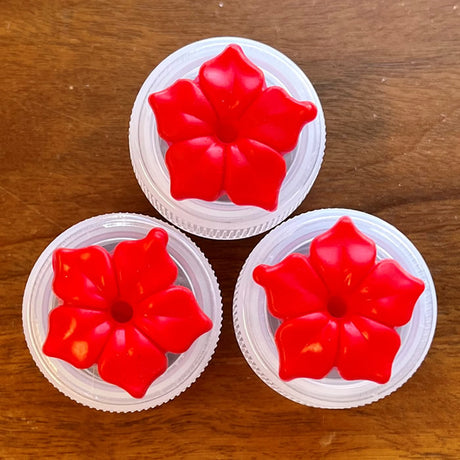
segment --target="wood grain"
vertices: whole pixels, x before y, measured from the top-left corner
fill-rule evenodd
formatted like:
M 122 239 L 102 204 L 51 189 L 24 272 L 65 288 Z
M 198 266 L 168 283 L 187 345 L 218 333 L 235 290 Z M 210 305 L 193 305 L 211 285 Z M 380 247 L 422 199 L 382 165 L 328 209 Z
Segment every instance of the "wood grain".
M 460 125 L 460 4 L 454 0 L 354 1 L 323 2 L 312 0 L 261 1 L 225 0 L 194 2 L 185 0 L 55 1 L 4 0 L 0 6 L 1 109 L 0 138 L 0 458 L 129 458 L 324 458 L 331 459 L 460 458 L 459 280 L 460 276 L 460 152 L 457 133 Z M 159 408 L 134 414 L 110 414 L 81 407 L 55 390 L 37 369 L 24 342 L 21 319 L 22 294 L 29 272 L 40 253 L 60 232 L 82 219 L 107 212 L 130 211 L 159 217 L 139 189 L 130 164 L 127 137 L 129 117 L 136 94 L 147 75 L 168 54 L 192 41 L 218 35 L 236 35 L 260 40 L 287 54 L 308 74 L 322 101 L 328 132 L 325 161 L 313 189 L 295 214 L 322 207 L 349 207 L 372 213 L 395 225 L 413 241 L 427 261 L 436 283 L 439 305 L 438 326 L 431 350 L 417 373 L 396 393 L 372 405 L 344 411 L 321 410 L 301 406 L 278 395 L 258 379 L 243 359 L 234 337 L 231 319 L 233 287 L 244 260 L 261 236 L 235 242 L 219 242 L 193 237 L 214 266 L 222 288 L 225 314 L 222 335 L 214 358 L 200 379 L 185 393 Z

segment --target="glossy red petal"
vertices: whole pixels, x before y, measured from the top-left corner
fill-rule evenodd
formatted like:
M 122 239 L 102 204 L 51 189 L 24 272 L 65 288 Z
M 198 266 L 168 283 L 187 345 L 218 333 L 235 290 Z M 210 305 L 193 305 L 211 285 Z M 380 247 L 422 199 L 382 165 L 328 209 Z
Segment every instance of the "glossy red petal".
M 219 120 L 222 122 L 239 118 L 260 93 L 264 85 L 264 77 L 263 72 L 248 59 L 238 45 L 230 45 L 220 54 L 202 65 L 199 72 L 199 85 L 217 113 Z
M 137 327 L 163 350 L 175 353 L 184 353 L 197 338 L 212 328 L 212 322 L 201 309 L 191 291 L 181 286 L 175 286 L 158 293 L 138 305 L 136 312 L 135 321 Z
M 331 229 L 320 235 L 313 240 L 310 249 L 310 262 L 327 286 L 331 295 L 336 296 L 345 295 L 360 284 L 364 277 L 368 275 L 374 266 L 376 254 L 376 248 L 375 243 L 356 228 L 350 218 L 342 217 Z
M 230 199 L 237 205 L 254 205 L 272 211 L 277 208 L 279 190 L 286 173 L 285 161 L 279 153 L 260 143 L 246 139 L 240 139 L 237 143 L 226 145 L 226 162 L 224 187 Z
M 272 315 L 281 319 L 288 319 L 306 315 L 313 312 L 325 311 L 327 305 L 328 293 L 323 283 L 314 270 L 306 257 L 300 254 L 295 253 L 288 256 L 279 263 L 273 266 L 264 265 L 260 265 L 256 267 L 253 273 L 254 280 L 266 290 L 268 309 Z
M 177 276 L 177 266 L 169 255 L 166 249 L 168 236 L 165 230 L 158 228 L 153 228 L 143 240 L 123 241 L 116 246 L 113 255 L 113 263 L 118 280 L 120 299 L 130 304 L 135 308 L 135 304 L 151 295 L 168 287 L 174 282 Z
M 370 380 L 380 383 L 386 383 L 390 379 L 393 361 L 400 346 L 400 338 L 397 332 L 393 329 L 381 324 L 366 318 L 356 316 L 349 321 L 343 323 L 342 330 L 340 336 L 340 346 L 337 361 L 338 370 L 341 376 L 347 380 L 354 380 L 361 379 Z
M 67 304 L 86 308 L 107 309 L 118 294 L 115 276 L 112 266 L 110 256 L 106 250 L 96 245 L 80 249 L 57 249 L 53 254 L 53 266 L 54 272 L 53 289 L 56 295 Z
M 304 125 L 316 118 L 317 110 L 314 104 L 310 102 L 301 102 L 297 101 L 288 95 L 282 88 L 276 87 L 269 87 L 259 95 L 259 96 L 244 114 L 240 121 L 240 136 L 252 139 L 260 142 L 269 146 L 273 149 L 281 153 L 289 152 L 294 149 L 297 143 L 299 135 Z
M 398 263 L 392 260 L 384 260 L 377 264 L 370 274 L 366 277 L 350 299 L 354 304 L 354 310 L 356 314 L 364 316 L 391 327 L 397 327 L 406 324 L 411 318 L 417 300 L 424 290 L 424 282 L 407 273 Z
M 171 86 L 164 90 L 151 94 L 148 99 L 149 103 L 155 114 L 158 132 L 162 138 L 171 143 L 213 134 L 216 130 L 216 116 L 214 111 L 210 104 L 196 83 L 190 80 L 178 80 Z
M 134 397 L 139 398 L 143 397 L 153 381 L 166 371 L 167 367 L 167 361 L 166 357 L 151 341 L 135 328 L 131 326 L 120 327 L 113 332 L 102 353 L 98 362 L 98 368 L 101 378 L 124 389 Z
M 308 315 L 284 322 L 276 331 L 275 339 L 280 359 L 279 376 L 284 380 L 302 377 L 319 379 L 325 377 L 333 367 L 337 352 L 338 342 L 338 327 L 336 322 L 329 319 L 324 313 L 313 313 Z
M 170 175 L 171 183 L 171 194 L 175 199 L 180 200 L 188 198 L 197 198 L 209 201 L 215 201 L 223 192 L 224 162 L 224 148 L 222 144 L 217 142 L 215 138 L 207 137 L 203 137 L 174 144 L 168 149 L 165 159 Z
M 56 308 L 52 310 L 49 316 L 49 329 L 47 337 L 43 347 L 43 351 L 47 356 L 59 358 L 68 362 L 78 368 L 88 368 L 96 362 L 111 333 L 111 323 L 108 313 L 101 311 L 83 309 L 64 305 Z

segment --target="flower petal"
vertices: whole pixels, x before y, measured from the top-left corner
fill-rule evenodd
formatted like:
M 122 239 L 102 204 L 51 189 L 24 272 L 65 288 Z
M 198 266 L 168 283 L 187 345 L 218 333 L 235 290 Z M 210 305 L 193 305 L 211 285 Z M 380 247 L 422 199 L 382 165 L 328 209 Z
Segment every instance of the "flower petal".
M 107 309 L 118 294 L 116 282 L 109 253 L 101 247 L 94 246 L 80 249 L 71 249 L 59 248 L 53 254 L 53 266 L 54 272 L 53 289 L 56 295 L 68 305 L 73 305 L 85 308 Z
M 165 140 L 170 143 L 182 141 L 188 139 L 210 135 L 216 131 L 216 116 L 214 111 L 210 104 L 196 83 L 190 80 L 178 80 L 171 86 L 164 90 L 151 94 L 148 99 L 150 105 L 155 115 L 159 135 Z
M 247 108 L 254 100 L 262 90 L 264 83 L 264 77 L 263 72 L 248 59 L 238 45 L 232 44 L 225 49 L 222 53 L 202 65 L 199 72 L 199 85 L 203 92 L 211 103 L 221 121 L 232 120 L 239 118 Z
M 197 338 L 212 328 L 212 322 L 201 309 L 191 291 L 181 286 L 174 286 L 151 297 L 139 305 L 136 312 L 135 323 L 140 330 L 154 342 L 164 350 L 175 353 L 184 353 Z
M 310 102 L 300 102 L 290 97 L 286 91 L 278 87 L 269 87 L 259 95 L 259 96 L 244 114 L 240 121 L 240 136 L 256 140 L 269 146 L 280 153 L 288 152 L 294 149 L 297 143 L 299 135 L 304 125 L 316 118 L 317 110 L 314 104 Z
M 226 148 L 227 155 L 225 172 L 224 187 L 231 200 L 238 205 L 254 205 L 272 211 L 276 209 L 280 187 L 286 173 L 286 166 L 283 157 L 272 149 L 258 142 L 247 139 L 240 139 L 237 143 L 229 144 Z
M 256 267 L 253 273 L 254 280 L 266 290 L 268 309 L 272 315 L 283 320 L 306 315 L 313 312 L 326 311 L 328 295 L 327 291 L 323 283 L 316 273 L 306 257 L 300 254 L 295 253 L 288 256 L 279 263 L 273 266 L 264 265 L 260 265 Z
M 331 229 L 315 238 L 311 243 L 309 259 L 316 271 L 321 277 L 328 288 L 331 295 L 343 295 L 355 288 L 372 269 L 375 262 L 376 252 L 375 243 L 356 228 L 349 217 L 342 217 Z
M 424 290 L 424 282 L 404 271 L 398 263 L 392 260 L 383 260 L 375 266 L 373 270 L 363 281 L 359 287 L 354 293 L 350 301 L 354 303 L 354 309 L 358 315 L 361 315 L 391 327 L 397 327 L 406 324 L 411 318 L 417 300 Z
M 374 381 L 378 383 L 386 383 L 390 378 L 393 361 L 400 346 L 400 338 L 397 332 L 393 329 L 373 321 L 366 318 L 355 316 L 350 321 L 344 322 L 340 336 L 340 346 L 337 358 L 337 365 L 340 375 L 347 380 L 365 379 Z
M 124 389 L 134 397 L 139 398 L 143 397 L 153 381 L 166 371 L 167 367 L 167 361 L 166 357 L 153 343 L 134 327 L 130 326 L 120 327 L 114 331 L 104 349 L 98 362 L 98 368 L 101 378 Z
M 224 157 L 224 147 L 212 137 L 203 137 L 173 144 L 168 150 L 165 159 L 170 174 L 171 184 L 171 194 L 175 199 L 180 200 L 188 198 L 197 198 L 209 201 L 214 201 L 223 193 Z
M 79 369 L 88 368 L 96 362 L 111 332 L 111 325 L 108 314 L 102 311 L 90 310 L 64 305 L 52 310 L 49 316 L 49 329 L 47 337 L 43 346 L 43 351 L 47 356 L 59 358 L 68 362 Z
M 338 327 L 336 321 L 329 319 L 324 313 L 313 313 L 305 316 L 286 321 L 276 330 L 275 339 L 279 351 L 280 363 L 279 374 L 281 379 L 286 380 L 301 377 L 320 379 L 327 375 L 334 365 L 338 344 Z
M 177 276 L 177 266 L 167 252 L 166 248 L 168 236 L 165 230 L 158 228 L 153 228 L 144 239 L 129 241 L 123 241 L 116 246 L 113 255 L 113 262 L 117 275 L 120 294 L 120 299 L 134 306 L 138 302 L 146 298 L 154 293 L 167 288 L 174 282 Z

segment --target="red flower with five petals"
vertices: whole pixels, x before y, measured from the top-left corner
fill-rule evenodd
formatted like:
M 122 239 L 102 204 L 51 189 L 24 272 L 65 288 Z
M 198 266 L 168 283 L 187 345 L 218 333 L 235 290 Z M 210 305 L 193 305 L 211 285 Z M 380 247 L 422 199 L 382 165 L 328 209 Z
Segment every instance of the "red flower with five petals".
M 64 303 L 52 310 L 49 316 L 49 332 L 42 349 L 46 355 L 62 359 L 81 369 L 88 368 L 97 362 L 99 374 L 105 381 L 120 386 L 134 397 L 141 398 L 154 380 L 167 370 L 166 352 L 184 353 L 199 336 L 211 329 L 212 323 L 200 308 L 192 292 L 185 287 L 173 285 L 177 275 L 177 268 L 166 249 L 168 237 L 166 231 L 155 227 L 143 240 L 119 242 L 111 255 L 101 247 L 95 246 L 79 249 L 57 249 L 53 255 L 53 266 L 54 272 L 53 291 Z
M 364 379 L 384 384 L 390 379 L 392 364 L 400 345 L 400 337 L 394 328 L 406 324 L 410 319 L 417 300 L 424 289 L 424 283 L 406 272 L 393 260 L 384 260 L 376 263 L 376 244 L 359 231 L 348 217 L 343 217 L 333 228 L 312 240 L 309 257 L 297 253 L 291 254 L 275 266 L 259 265 L 253 272 L 254 280 L 265 288 L 269 312 L 283 321 L 274 335 L 280 358 L 279 376 L 284 380 L 302 377 L 319 379 L 325 377 L 335 365 L 341 377 L 347 380 Z
M 171 195 L 176 199 L 197 198 L 213 202 L 225 193 L 235 204 L 257 206 L 271 211 L 276 209 L 280 187 L 286 173 L 286 165 L 282 155 L 293 150 L 297 142 L 302 127 L 316 117 L 317 109 L 311 102 L 299 102 L 291 97 L 281 88 L 273 86 L 267 88 L 263 72 L 248 59 L 238 45 L 230 45 L 219 55 L 203 64 L 195 80 L 180 79 L 167 89 L 150 95 L 149 102 L 155 114 L 159 135 L 170 144 L 165 159 L 171 178 Z

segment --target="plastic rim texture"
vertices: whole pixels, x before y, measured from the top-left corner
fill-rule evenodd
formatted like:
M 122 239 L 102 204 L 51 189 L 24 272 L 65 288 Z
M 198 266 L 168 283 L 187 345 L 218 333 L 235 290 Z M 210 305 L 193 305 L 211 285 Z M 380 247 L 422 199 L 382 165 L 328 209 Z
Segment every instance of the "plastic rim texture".
M 252 40 L 234 37 L 218 37 L 195 42 L 176 51 L 159 64 L 148 77 L 141 88 L 135 101 L 130 120 L 129 139 L 131 159 L 136 177 L 143 191 L 153 206 L 169 221 L 190 233 L 213 239 L 239 239 L 261 233 L 277 225 L 298 207 L 312 186 L 320 168 L 324 152 L 326 132 L 324 116 L 319 99 L 310 81 L 298 66 L 280 52 L 264 44 Z M 148 96 L 152 93 L 167 88 L 180 78 L 195 78 L 202 64 L 223 51 L 231 43 L 239 44 L 250 60 L 263 70 L 268 86 L 278 86 L 284 88 L 294 99 L 311 101 L 317 106 L 318 112 L 317 118 L 302 129 L 296 149 L 284 156 L 287 166 L 287 173 L 280 190 L 278 210 L 271 212 L 252 206 L 237 206 L 225 198 L 212 202 L 195 199 L 175 200 L 170 194 L 170 181 L 164 158 L 168 146 L 158 135 L 155 117 L 148 103 Z
M 170 225 L 150 217 L 126 213 L 100 215 L 81 222 L 63 232 L 44 250 L 33 267 L 26 286 L 23 302 L 23 324 L 26 341 L 33 358 L 45 377 L 59 390 L 72 399 L 84 405 L 97 409 L 114 412 L 129 412 L 152 408 L 168 401 L 181 393 L 197 379 L 209 362 L 217 344 L 220 332 L 222 317 L 222 305 L 220 291 L 215 275 L 209 263 L 197 246 L 184 234 Z M 74 248 L 99 245 L 111 251 L 119 241 L 144 238 L 153 227 L 161 227 L 167 231 L 169 237 L 167 250 L 178 266 L 178 277 L 175 284 L 183 285 L 192 290 L 200 306 L 213 322 L 213 328 L 207 333 L 198 338 L 185 353 L 178 355 L 168 354 L 168 367 L 165 373 L 154 381 L 143 398 L 139 399 L 133 398 L 124 390 L 101 379 L 98 374 L 96 365 L 84 370 L 78 369 L 63 360 L 46 356 L 41 350 L 48 331 L 48 312 L 59 304 L 52 290 L 53 271 L 52 266 L 52 252 L 59 247 Z
M 255 248 L 246 261 L 239 276 L 235 290 L 233 308 L 234 326 L 239 345 L 247 361 L 258 376 L 268 385 L 283 396 L 302 404 L 315 407 L 340 409 L 361 406 L 385 397 L 397 389 L 409 379 L 421 364 L 428 351 L 434 334 L 437 315 L 437 305 L 435 289 L 430 272 L 421 255 L 407 237 L 390 224 L 374 216 L 358 211 L 343 209 L 325 209 L 305 213 L 289 220 L 270 232 Z M 299 378 L 286 382 L 280 379 L 278 373 L 279 358 L 274 339 L 274 334 L 280 322 L 268 313 L 264 289 L 253 281 L 252 274 L 255 267 L 262 263 L 272 265 L 277 263 L 293 252 L 308 254 L 312 239 L 332 227 L 340 217 L 347 215 L 360 230 L 376 242 L 378 260 L 390 258 L 395 259 L 408 272 L 424 281 L 425 289 L 416 304 L 411 321 L 397 330 L 401 338 L 401 346 L 394 360 L 391 379 L 385 385 L 363 380 L 347 381 L 340 377 L 335 368 L 321 380 Z

